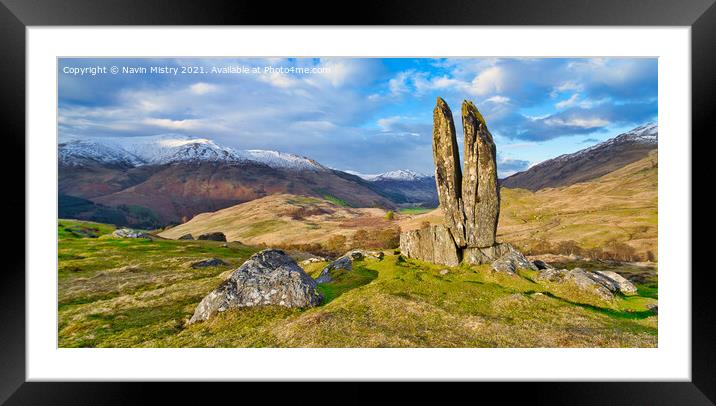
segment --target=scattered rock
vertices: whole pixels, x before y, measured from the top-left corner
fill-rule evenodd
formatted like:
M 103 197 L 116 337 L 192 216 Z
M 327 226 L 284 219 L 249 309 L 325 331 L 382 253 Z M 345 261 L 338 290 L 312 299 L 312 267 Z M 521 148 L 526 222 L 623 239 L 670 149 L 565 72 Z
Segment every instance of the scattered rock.
M 352 262 L 351 256 L 345 255 L 332 262 L 325 267 L 323 269 L 316 280 L 316 283 L 325 283 L 330 282 L 333 280 L 330 274 L 332 271 L 341 269 L 348 271 L 352 271 Z
M 516 250 L 512 250 L 496 260 L 492 262 L 492 269 L 498 272 L 510 273 L 514 274 L 519 269 L 524 269 L 537 270 L 537 267 L 530 262 L 523 254 Z
M 381 251 L 371 251 L 367 253 L 368 256 L 381 260 L 383 259 L 385 254 Z
M 658 305 L 654 304 L 649 304 L 651 305 L 647 305 L 647 309 L 654 313 L 654 314 L 658 314 Z
M 594 271 L 595 273 L 603 276 L 611 280 L 619 292 L 627 296 L 635 295 L 637 294 L 637 290 L 636 286 L 626 279 L 617 273 L 612 271 Z
M 313 257 L 306 259 L 301 262 L 301 265 L 305 265 L 303 266 L 309 265 L 313 263 L 317 263 L 326 261 L 326 259 L 321 257 Z
M 447 227 L 440 225 L 434 225 L 427 228 L 405 232 L 400 235 L 400 249 L 403 254 L 411 258 L 415 258 L 437 264 L 449 266 L 456 266 L 460 264 L 460 259 L 457 247 L 450 232 Z
M 449 270 L 447 269 L 443 269 L 439 271 L 440 276 L 441 275 L 445 275 L 449 273 Z
M 541 260 L 536 260 L 532 262 L 535 267 L 539 270 L 551 269 L 555 269 L 552 266 Z
M 202 240 L 221 241 L 226 242 L 226 236 L 221 232 L 210 232 L 212 233 L 207 233 L 199 235 L 196 240 Z
M 140 231 L 127 228 L 116 229 L 112 234 L 113 236 L 123 238 L 137 238 L 152 239 L 152 237 L 148 234 Z
M 350 259 L 354 261 L 358 260 L 362 260 L 366 257 L 365 256 L 364 252 L 359 250 L 353 250 L 348 252 L 343 256 L 346 257 L 350 257 Z
M 191 268 L 196 269 L 205 267 L 218 266 L 228 265 L 229 264 L 220 259 L 216 258 L 210 258 L 212 259 L 208 259 L 194 262 L 190 265 Z
M 305 273 L 292 258 L 280 250 L 268 249 L 255 254 L 201 301 L 190 320 L 189 324 L 205 320 L 217 313 L 233 308 L 257 306 L 274 305 L 289 307 L 308 307 L 320 305 L 322 296 L 316 287 L 316 282 Z
M 596 274 L 584 270 L 580 268 L 575 268 L 571 270 L 561 269 L 547 269 L 542 271 L 537 278 L 554 283 L 565 284 L 571 284 L 584 292 L 591 293 L 604 300 L 612 300 L 614 296 L 612 283 L 602 277 L 595 277 Z
M 178 238 L 178 240 L 194 240 L 194 237 L 189 233 L 190 234 L 185 234 Z

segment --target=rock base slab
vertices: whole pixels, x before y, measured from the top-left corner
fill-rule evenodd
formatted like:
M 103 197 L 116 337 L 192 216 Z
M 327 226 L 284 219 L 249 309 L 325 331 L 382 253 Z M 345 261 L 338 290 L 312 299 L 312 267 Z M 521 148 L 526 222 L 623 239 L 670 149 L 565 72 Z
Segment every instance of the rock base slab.
M 405 232 L 400 235 L 400 249 L 402 254 L 408 257 L 446 266 L 459 266 L 461 259 L 460 254 L 451 233 L 447 227 L 440 225 L 434 225 L 427 228 Z

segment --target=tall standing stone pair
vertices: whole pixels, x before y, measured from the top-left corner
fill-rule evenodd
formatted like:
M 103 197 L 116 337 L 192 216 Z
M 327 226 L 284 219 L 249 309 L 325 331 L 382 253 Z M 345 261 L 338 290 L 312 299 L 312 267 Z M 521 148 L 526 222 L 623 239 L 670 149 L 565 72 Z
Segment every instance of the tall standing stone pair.
M 511 247 L 506 244 L 497 244 L 495 239 L 499 215 L 500 200 L 496 166 L 496 147 L 483 117 L 472 102 L 464 101 L 462 105 L 462 120 L 464 135 L 464 175 L 462 169 L 451 108 L 439 97 L 433 113 L 433 156 L 436 168 L 435 175 L 439 200 L 445 217 L 445 226 L 432 226 L 425 229 L 406 232 L 401 235 L 401 250 L 406 256 L 446 265 L 454 266 L 463 261 L 476 264 L 491 262 L 510 251 Z

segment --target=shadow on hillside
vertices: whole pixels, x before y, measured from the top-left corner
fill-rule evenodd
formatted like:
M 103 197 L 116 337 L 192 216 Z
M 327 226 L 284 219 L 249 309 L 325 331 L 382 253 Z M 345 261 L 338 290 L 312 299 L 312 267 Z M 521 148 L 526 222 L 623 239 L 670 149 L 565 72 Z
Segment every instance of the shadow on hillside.
M 318 284 L 319 291 L 323 294 L 324 298 L 322 306 L 327 304 L 349 291 L 362 286 L 366 285 L 377 278 L 379 272 L 365 268 L 359 261 L 355 261 L 353 271 L 339 270 L 333 270 L 330 275 L 333 280 L 331 282 Z

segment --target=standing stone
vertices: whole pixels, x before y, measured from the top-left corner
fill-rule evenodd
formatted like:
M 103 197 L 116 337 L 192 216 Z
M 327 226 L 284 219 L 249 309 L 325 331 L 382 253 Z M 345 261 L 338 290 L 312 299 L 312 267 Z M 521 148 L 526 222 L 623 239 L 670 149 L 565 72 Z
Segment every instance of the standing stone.
M 462 203 L 462 178 L 461 167 L 454 123 L 451 110 L 442 98 L 438 97 L 436 106 L 433 113 L 433 155 L 436 168 L 435 173 L 436 183 L 440 204 L 443 209 L 446 222 L 454 240 L 458 247 L 466 247 L 464 215 Z
M 488 130 L 484 119 L 472 102 L 464 101 L 462 105 L 462 117 L 464 133 L 465 175 L 462 180 L 462 199 L 465 217 L 465 232 L 467 245 L 471 247 L 489 247 L 495 244 L 495 238 L 499 214 L 499 190 L 497 181 L 496 158 L 496 148 L 491 134 Z

